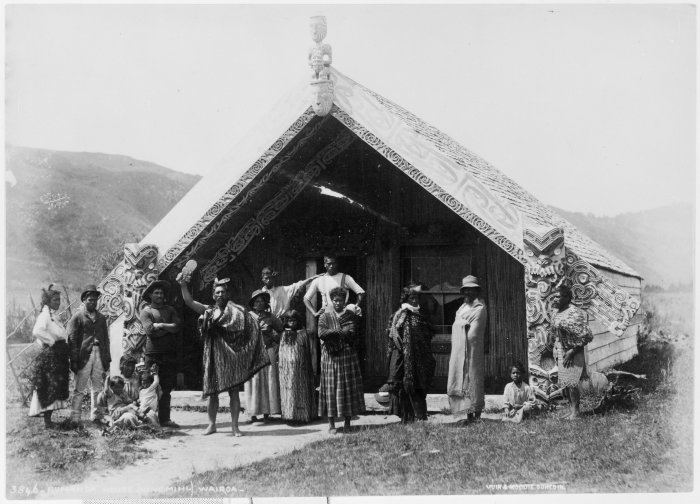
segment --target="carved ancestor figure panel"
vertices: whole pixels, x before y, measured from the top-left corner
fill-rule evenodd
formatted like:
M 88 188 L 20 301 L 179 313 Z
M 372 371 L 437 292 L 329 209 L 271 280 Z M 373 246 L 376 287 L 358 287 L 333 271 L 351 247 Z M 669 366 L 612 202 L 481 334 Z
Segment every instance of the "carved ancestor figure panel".
M 523 239 L 526 260 L 525 273 L 528 337 L 528 356 L 531 378 L 531 383 L 546 393 L 551 393 L 549 373 L 554 364 L 551 354 L 551 342 L 549 338 L 549 330 L 551 323 L 552 306 L 556 285 L 563 280 L 571 286 L 573 297 L 572 303 L 585 310 L 590 321 L 595 320 L 605 325 L 610 333 L 621 336 L 630 323 L 641 302 L 606 278 L 588 262 L 581 259 L 565 246 L 564 229 L 557 227 L 540 227 L 530 226 L 524 230 Z
M 124 328 L 122 346 L 124 353 L 137 354 L 141 352 L 145 342 L 145 334 L 139 318 L 140 311 L 143 305 L 142 294 L 146 287 L 158 278 L 158 270 L 156 266 L 158 258 L 158 249 L 155 245 L 131 243 L 125 245 L 123 261 L 101 282 L 98 288 L 102 293 L 99 302 L 98 309 L 107 317 L 110 324 L 116 320 L 120 315 L 124 314 Z

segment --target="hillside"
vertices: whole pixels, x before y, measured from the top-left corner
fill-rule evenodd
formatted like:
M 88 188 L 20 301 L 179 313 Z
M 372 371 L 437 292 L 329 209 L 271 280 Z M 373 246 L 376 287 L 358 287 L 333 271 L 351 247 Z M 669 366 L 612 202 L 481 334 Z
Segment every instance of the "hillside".
M 126 241 L 139 241 L 198 180 L 199 176 L 180 173 L 155 164 L 119 155 L 65 152 L 21 147 L 8 147 L 6 151 L 6 169 L 11 171 L 16 181 L 15 185 L 6 184 L 6 222 L 7 298 L 14 296 L 23 303 L 30 291 L 35 298 L 42 284 L 49 280 L 62 283 L 76 289 L 88 282 L 97 282 L 100 257 L 116 250 Z
M 695 241 L 694 232 L 695 227 L 693 206 L 689 204 L 679 204 L 640 212 L 622 214 L 614 217 L 597 217 L 590 214 L 575 213 L 556 208 L 554 210 L 608 250 L 631 266 L 644 277 L 644 285 L 655 285 L 667 288 L 674 284 L 689 284 L 693 282 L 694 246 Z

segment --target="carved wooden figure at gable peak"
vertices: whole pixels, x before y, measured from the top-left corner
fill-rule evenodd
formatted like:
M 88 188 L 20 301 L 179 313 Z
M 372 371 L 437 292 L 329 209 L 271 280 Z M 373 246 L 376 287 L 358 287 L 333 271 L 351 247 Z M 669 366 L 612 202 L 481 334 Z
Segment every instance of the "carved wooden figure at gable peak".
M 325 16 L 312 16 L 310 22 L 311 35 L 314 45 L 309 49 L 308 58 L 308 63 L 312 70 L 311 81 L 311 101 L 314 112 L 319 116 L 325 116 L 331 111 L 334 98 L 334 84 L 331 78 L 329 68 L 332 62 L 332 50 L 331 45 L 323 42 L 327 32 L 327 24 Z

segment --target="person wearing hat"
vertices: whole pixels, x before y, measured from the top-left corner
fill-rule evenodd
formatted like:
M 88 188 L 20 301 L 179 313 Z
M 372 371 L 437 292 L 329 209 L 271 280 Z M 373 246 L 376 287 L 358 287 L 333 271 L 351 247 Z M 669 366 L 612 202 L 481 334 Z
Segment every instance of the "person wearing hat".
M 105 375 L 111 362 L 109 334 L 106 319 L 97 309 L 97 303 L 101 294 L 94 284 L 87 285 L 81 294 L 82 307 L 68 321 L 66 330 L 70 359 L 70 368 L 75 374 L 75 381 L 71 406 L 71 421 L 78 424 L 81 419 L 81 408 L 83 397 L 89 385 L 91 397 L 90 419 L 94 422 L 99 422 L 100 418 L 97 407 L 98 403 L 98 395 L 101 391 Z
M 203 435 L 209 435 L 216 432 L 216 420 L 219 404 L 219 394 L 226 391 L 229 395 L 231 411 L 232 429 L 234 436 L 242 436 L 238 423 L 240 411 L 240 393 L 241 385 L 270 363 L 258 324 L 244 307 L 234 304 L 229 298 L 228 285 L 229 279 L 216 279 L 213 286 L 214 306 L 208 306 L 194 300 L 187 285 L 188 276 L 180 273 L 175 280 L 180 284 L 184 303 L 190 308 L 201 315 L 198 321 L 198 326 L 203 342 L 202 356 L 204 373 L 203 378 L 203 396 L 208 398 L 207 414 L 209 423 Z
M 259 414 L 267 418 L 272 414 L 281 414 L 281 408 L 278 364 L 280 336 L 283 326 L 281 320 L 270 311 L 270 293 L 260 289 L 254 292 L 249 300 L 250 314 L 258 324 L 271 365 L 261 370 L 246 383 L 244 387 L 248 414 L 251 422 L 256 421 Z
M 171 392 L 175 386 L 177 377 L 176 338 L 181 326 L 181 321 L 174 307 L 166 304 L 170 291 L 170 283 L 164 280 L 156 280 L 149 285 L 141 297 L 149 304 L 140 310 L 139 318 L 146 336 L 145 352 L 145 365 L 148 370 L 156 363 L 158 367 L 158 375 L 162 392 L 158 405 L 158 420 L 161 426 L 175 428 L 179 427 L 170 417 Z
M 476 277 L 470 275 L 464 277 L 460 291 L 465 300 L 457 311 L 452 329 L 451 348 L 448 376 L 447 393 L 452 414 L 456 416 L 467 416 L 459 420 L 462 425 L 470 421 L 479 419 L 485 404 L 484 387 L 484 342 L 487 314 L 486 307 L 481 299 L 482 290 Z

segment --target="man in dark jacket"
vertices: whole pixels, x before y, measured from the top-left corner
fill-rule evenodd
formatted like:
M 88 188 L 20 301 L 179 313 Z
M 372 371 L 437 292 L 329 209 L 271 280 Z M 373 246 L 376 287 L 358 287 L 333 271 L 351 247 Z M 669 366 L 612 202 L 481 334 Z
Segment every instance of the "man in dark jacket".
M 172 306 L 165 304 L 170 290 L 170 283 L 164 280 L 157 280 L 150 284 L 143 293 L 143 299 L 151 304 L 141 309 L 139 317 L 147 338 L 145 349 L 146 366 L 149 370 L 153 364 L 157 364 L 160 384 L 162 392 L 158 405 L 158 419 L 161 426 L 177 428 L 177 424 L 170 419 L 171 390 L 175 387 L 177 374 L 176 337 L 179 331 L 181 322 L 176 310 Z
M 89 383 L 91 396 L 91 406 L 90 419 L 95 422 L 99 421 L 99 415 L 97 409 L 97 397 L 102 387 L 105 375 L 111 361 L 109 336 L 107 324 L 105 317 L 97 311 L 97 302 L 100 294 L 95 285 L 88 285 L 81 294 L 82 307 L 72 316 L 67 325 L 67 338 L 70 355 L 70 368 L 76 374 L 72 400 L 71 421 L 78 423 L 81 419 L 81 407 L 83 398 Z

